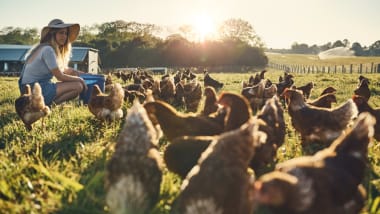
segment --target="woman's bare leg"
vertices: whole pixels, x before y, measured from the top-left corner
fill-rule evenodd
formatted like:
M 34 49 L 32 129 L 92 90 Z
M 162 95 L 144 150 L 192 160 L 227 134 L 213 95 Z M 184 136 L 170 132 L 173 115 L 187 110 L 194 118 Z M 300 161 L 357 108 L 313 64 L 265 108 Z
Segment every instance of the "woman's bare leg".
M 83 90 L 83 85 L 79 82 L 59 82 L 58 84 L 57 82 L 56 97 L 54 98 L 54 102 L 57 104 L 59 104 L 65 101 L 67 101 L 76 98 Z

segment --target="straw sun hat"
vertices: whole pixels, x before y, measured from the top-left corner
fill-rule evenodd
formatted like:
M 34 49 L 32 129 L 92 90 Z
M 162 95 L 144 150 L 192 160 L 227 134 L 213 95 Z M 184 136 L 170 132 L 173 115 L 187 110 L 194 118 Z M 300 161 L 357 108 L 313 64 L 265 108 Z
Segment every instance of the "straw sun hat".
M 78 24 L 65 23 L 60 19 L 54 19 L 50 21 L 48 25 L 43 28 L 41 32 L 41 40 L 46 36 L 51 28 L 67 28 L 68 26 L 69 30 L 68 41 L 70 41 L 72 43 L 77 37 L 79 33 L 80 27 L 80 25 Z

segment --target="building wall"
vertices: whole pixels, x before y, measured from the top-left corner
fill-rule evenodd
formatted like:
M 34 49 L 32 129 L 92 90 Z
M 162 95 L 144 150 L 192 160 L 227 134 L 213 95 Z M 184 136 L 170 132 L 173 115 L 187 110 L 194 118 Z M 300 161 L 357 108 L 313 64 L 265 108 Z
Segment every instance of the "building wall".
M 88 73 L 92 73 L 97 74 L 98 72 L 98 52 L 90 51 L 88 53 L 87 59 L 88 57 Z

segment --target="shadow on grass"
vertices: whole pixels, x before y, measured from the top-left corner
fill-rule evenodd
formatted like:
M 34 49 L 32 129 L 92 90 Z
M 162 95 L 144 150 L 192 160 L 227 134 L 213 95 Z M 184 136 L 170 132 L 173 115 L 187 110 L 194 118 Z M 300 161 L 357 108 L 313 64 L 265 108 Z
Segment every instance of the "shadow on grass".
M 23 124 L 21 120 L 17 114 L 16 112 L 8 112 L 6 113 L 0 113 L 1 118 L 0 121 L 0 128 L 2 131 L 4 127 L 7 126 L 7 125 L 15 120 L 20 120 L 20 122 L 23 126 Z M 1 107 L 1 103 L 0 105 Z
M 105 192 L 104 188 L 105 170 L 106 155 L 106 151 L 104 151 L 102 157 L 101 157 L 95 161 L 81 173 L 83 175 L 79 182 L 83 185 L 83 189 L 78 192 L 76 200 L 69 203 L 67 202 L 69 201 L 67 197 L 62 197 L 62 209 L 54 213 L 71 214 L 104 214 L 109 212 L 104 210 L 105 204 Z
M 51 143 L 45 143 L 42 147 L 42 155 L 44 159 L 50 162 L 50 161 L 54 160 L 63 160 L 61 159 L 69 160 L 71 156 L 75 155 L 76 153 L 76 149 L 80 143 L 85 142 L 89 140 L 85 135 L 80 134 L 75 136 L 71 135 L 69 133 L 64 135 L 59 140 Z
M 15 102 L 15 100 L 18 98 L 11 97 L 7 97 L 0 100 L 0 106 L 7 105 L 5 104 L 9 104 L 13 106 L 14 106 Z
M 77 133 L 68 132 L 62 135 L 57 141 L 50 143 L 45 143 L 42 147 L 42 155 L 44 159 L 48 161 L 65 160 L 69 160 L 71 157 L 76 155 L 76 149 L 82 144 L 84 145 L 88 143 L 94 142 L 100 133 L 102 133 L 102 127 L 96 125 L 94 120 L 94 124 L 90 124 L 93 129 L 87 132 L 75 132 Z

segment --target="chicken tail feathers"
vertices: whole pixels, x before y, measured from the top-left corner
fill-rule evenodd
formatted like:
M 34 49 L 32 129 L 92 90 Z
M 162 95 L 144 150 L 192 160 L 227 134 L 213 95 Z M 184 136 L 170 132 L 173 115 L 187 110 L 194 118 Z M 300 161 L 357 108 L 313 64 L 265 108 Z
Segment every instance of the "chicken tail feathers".
M 24 90 L 23 94 L 22 95 L 26 94 L 24 95 L 30 95 L 31 93 L 31 88 L 29 84 L 26 84 Z
M 40 110 L 44 108 L 45 106 L 45 104 L 44 99 L 42 95 L 42 91 L 41 87 L 37 81 L 34 85 L 31 98 L 32 104 L 32 108 L 36 110 Z
M 122 105 L 124 100 L 125 92 L 120 83 L 115 83 L 110 95 L 111 99 L 112 99 L 111 104 L 112 102 L 112 106 L 110 106 L 111 111 L 112 110 L 116 110 L 120 108 L 121 108 Z
M 91 93 L 91 96 L 95 96 L 101 94 L 102 94 L 102 92 L 98 85 L 95 84 L 93 87 L 93 89 Z

